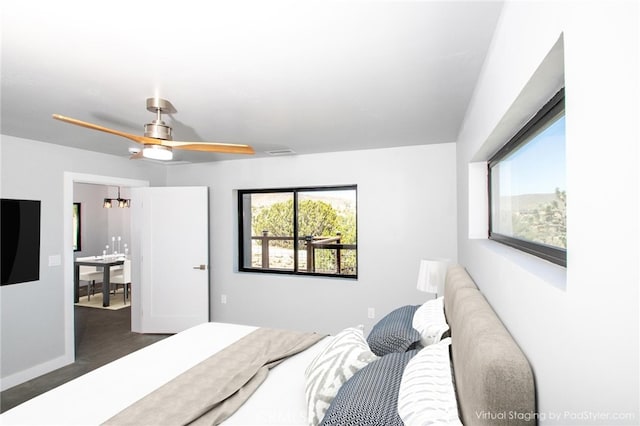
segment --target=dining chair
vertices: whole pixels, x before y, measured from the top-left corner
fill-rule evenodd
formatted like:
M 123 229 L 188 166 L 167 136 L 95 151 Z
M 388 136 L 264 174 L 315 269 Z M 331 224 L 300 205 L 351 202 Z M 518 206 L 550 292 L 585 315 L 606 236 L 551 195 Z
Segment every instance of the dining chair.
M 79 287 L 87 287 L 87 299 L 89 302 L 91 294 L 95 294 L 95 283 L 103 278 L 103 274 L 100 270 L 99 272 L 96 267 L 87 266 L 79 265 Z
M 117 271 L 111 276 L 110 283 L 114 285 L 117 291 L 118 286 L 122 285 L 124 289 L 124 303 L 126 304 L 127 299 L 129 298 L 129 294 L 131 281 L 131 260 L 126 259 L 121 270 Z
M 123 269 L 124 265 L 122 263 L 121 265 L 117 265 L 113 266 L 110 267 L 110 271 L 111 277 L 118 275 L 122 275 L 123 273 Z M 113 295 L 115 295 L 117 290 L 117 286 L 110 280 L 110 290 Z

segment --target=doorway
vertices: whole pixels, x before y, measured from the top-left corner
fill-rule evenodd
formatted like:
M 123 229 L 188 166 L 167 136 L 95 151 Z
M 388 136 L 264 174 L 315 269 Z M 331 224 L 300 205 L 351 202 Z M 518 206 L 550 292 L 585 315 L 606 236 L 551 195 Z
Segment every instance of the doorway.
M 74 286 L 74 275 L 73 222 L 74 183 L 78 183 L 120 187 L 148 187 L 150 182 L 143 180 L 137 180 L 108 176 L 84 174 L 64 172 L 64 185 L 63 194 L 64 224 L 63 229 L 64 235 L 63 239 L 65 243 L 63 252 L 64 266 L 64 298 L 65 320 L 65 359 L 70 363 L 75 361 L 75 306 L 73 302 Z
M 130 207 L 129 209 L 130 192 L 128 187 L 114 186 L 90 183 L 74 182 L 74 220 L 74 259 L 78 259 L 116 253 L 121 254 L 128 252 L 131 244 Z M 128 318 L 131 310 L 126 300 L 124 285 L 121 296 L 114 293 L 111 297 L 110 309 L 102 308 L 102 268 L 87 267 L 98 273 L 88 278 L 95 280 L 91 286 L 87 281 L 81 283 L 78 305 L 74 306 L 75 357 L 87 361 L 86 356 L 94 351 L 86 349 L 95 339 L 108 338 L 110 334 L 127 332 L 131 331 L 130 322 L 125 321 L 124 313 L 115 311 L 121 309 L 128 311 Z M 115 273 L 119 266 L 111 268 L 111 276 Z

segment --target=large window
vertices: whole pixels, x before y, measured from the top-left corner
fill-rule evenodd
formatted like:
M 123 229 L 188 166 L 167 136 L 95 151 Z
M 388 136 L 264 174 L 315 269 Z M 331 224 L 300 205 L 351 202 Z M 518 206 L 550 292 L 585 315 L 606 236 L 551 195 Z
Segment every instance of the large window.
M 490 225 L 490 238 L 566 267 L 566 200 L 567 196 L 565 178 L 565 123 L 564 90 L 563 88 L 489 161 Z
M 335 276 L 353 278 L 357 278 L 357 217 L 356 213 L 357 195 L 357 186 L 298 188 L 259 190 L 238 190 L 239 236 L 239 263 L 241 271 L 248 271 Z

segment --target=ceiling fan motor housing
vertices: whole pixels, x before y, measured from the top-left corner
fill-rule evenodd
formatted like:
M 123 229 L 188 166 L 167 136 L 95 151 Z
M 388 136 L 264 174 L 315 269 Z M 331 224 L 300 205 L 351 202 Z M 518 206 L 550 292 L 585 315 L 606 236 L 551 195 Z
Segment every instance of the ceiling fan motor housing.
M 144 125 L 144 136 L 158 139 L 167 140 L 172 140 L 172 128 L 168 126 L 162 121 L 153 120 L 155 121 Z
M 144 126 L 145 131 L 144 136 L 164 140 L 172 140 L 172 128 L 166 125 L 164 121 L 162 121 L 162 113 L 172 113 L 177 112 L 170 102 L 164 99 L 158 98 L 147 98 L 146 105 L 148 111 L 156 113 L 156 119 Z

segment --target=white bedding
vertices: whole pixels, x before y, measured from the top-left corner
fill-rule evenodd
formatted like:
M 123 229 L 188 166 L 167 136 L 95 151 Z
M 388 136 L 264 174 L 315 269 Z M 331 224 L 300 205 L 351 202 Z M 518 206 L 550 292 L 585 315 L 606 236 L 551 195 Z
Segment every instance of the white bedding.
M 95 370 L 28 401 L 0 415 L 0 425 L 98 425 L 170 380 L 253 331 L 258 327 L 221 323 L 205 323 L 174 335 Z M 306 425 L 306 403 L 304 399 L 304 369 L 330 340 L 326 338 L 307 350 L 289 359 L 270 371 L 268 378 L 247 402 L 223 424 L 236 425 Z

